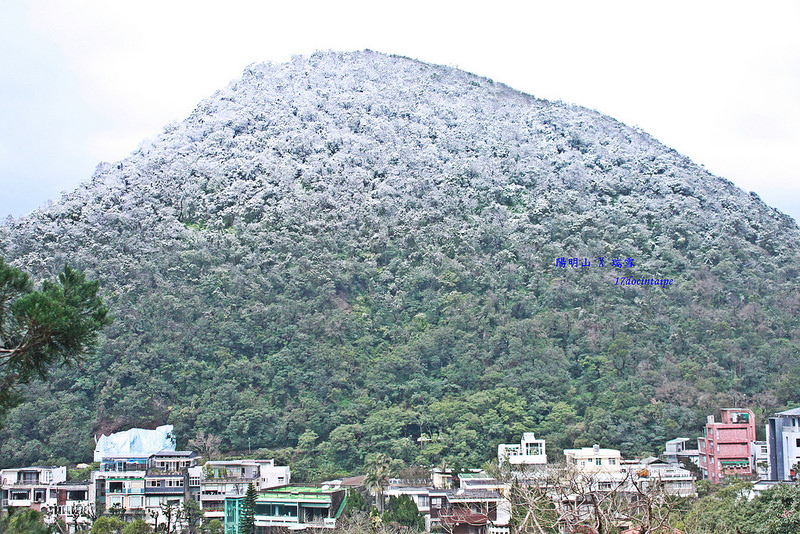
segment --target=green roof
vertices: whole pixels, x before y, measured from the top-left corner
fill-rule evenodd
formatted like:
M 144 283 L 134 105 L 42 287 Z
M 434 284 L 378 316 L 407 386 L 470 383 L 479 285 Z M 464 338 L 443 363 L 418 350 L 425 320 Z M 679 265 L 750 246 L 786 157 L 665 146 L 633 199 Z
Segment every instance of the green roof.
M 457 476 L 462 479 L 489 479 L 492 477 L 490 477 L 485 473 L 462 473 Z

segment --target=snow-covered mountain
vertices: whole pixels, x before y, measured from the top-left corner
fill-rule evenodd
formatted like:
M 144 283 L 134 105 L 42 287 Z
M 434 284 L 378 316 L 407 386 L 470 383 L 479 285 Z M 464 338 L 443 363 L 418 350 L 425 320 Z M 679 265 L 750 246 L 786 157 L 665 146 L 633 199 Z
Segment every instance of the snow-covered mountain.
M 287 64 L 257 64 L 122 162 L 100 164 L 91 180 L 48 208 L 0 229 L 0 255 L 40 277 L 50 276 L 69 261 L 100 281 L 117 321 L 105 331 L 98 353 L 80 369 L 59 371 L 51 383 L 32 386 L 28 402 L 13 411 L 0 438 L 0 452 L 6 463 L 85 459 L 92 433 L 143 424 L 174 424 L 180 447 L 198 432 L 220 435 L 224 449 L 260 448 L 292 460 L 301 476 L 331 474 L 357 467 L 367 452 L 383 451 L 408 463 L 477 462 L 490 458 L 497 443 L 533 429 L 550 441 L 550 448 L 598 443 L 632 452 L 653 452 L 664 439 L 696 433 L 705 414 L 732 402 L 767 409 L 800 400 L 792 385 L 798 377 L 798 229 L 794 221 L 639 131 L 586 108 L 541 100 L 493 81 L 452 68 L 366 51 L 297 57 Z M 422 434 L 438 438 L 421 450 L 415 440 Z M 666 280 L 670 287 L 642 285 L 644 280 Z

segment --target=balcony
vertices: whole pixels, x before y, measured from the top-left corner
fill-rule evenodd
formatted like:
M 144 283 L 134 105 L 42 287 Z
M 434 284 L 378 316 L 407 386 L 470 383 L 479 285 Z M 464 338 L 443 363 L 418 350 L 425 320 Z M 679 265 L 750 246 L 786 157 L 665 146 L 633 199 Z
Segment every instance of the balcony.
M 182 485 L 181 487 L 146 487 L 144 491 L 145 495 L 154 495 L 158 494 L 163 495 L 163 494 L 170 495 L 183 495 L 185 489 Z
M 123 488 L 121 489 L 116 489 L 112 490 L 110 489 L 106 492 L 108 496 L 109 495 L 131 494 L 136 495 L 144 495 L 144 488 Z

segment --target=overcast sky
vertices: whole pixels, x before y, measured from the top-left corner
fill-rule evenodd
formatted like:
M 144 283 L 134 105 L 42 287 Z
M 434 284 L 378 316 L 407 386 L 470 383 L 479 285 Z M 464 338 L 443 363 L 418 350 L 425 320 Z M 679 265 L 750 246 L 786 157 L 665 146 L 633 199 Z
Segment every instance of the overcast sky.
M 463 2 L 314 2 L 122 0 L 4 0 L 0 26 L 0 216 L 22 216 L 89 178 L 98 162 L 120 160 L 168 123 L 185 118 L 199 101 L 239 76 L 247 64 L 264 61 L 284 62 L 294 55 L 323 50 L 370 49 L 463 68 L 542 98 L 567 101 L 591 108 L 643 129 L 708 169 L 800 220 L 800 27 L 800 1 L 740 2 L 736 1 L 608 2 L 589 1 Z

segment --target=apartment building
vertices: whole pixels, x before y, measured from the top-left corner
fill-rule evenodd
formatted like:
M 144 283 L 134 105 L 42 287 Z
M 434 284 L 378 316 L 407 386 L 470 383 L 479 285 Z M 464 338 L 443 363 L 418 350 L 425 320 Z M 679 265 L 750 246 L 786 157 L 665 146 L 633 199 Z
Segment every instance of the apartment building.
M 751 456 L 752 443 L 756 440 L 755 418 L 753 412 L 747 409 L 735 408 L 721 409 L 721 420 L 717 423 L 713 415 L 709 416 L 704 429 L 704 435 L 698 438 L 698 446 L 700 457 L 700 468 L 705 478 L 719 484 L 725 476 L 748 476 L 755 473 L 753 462 Z

